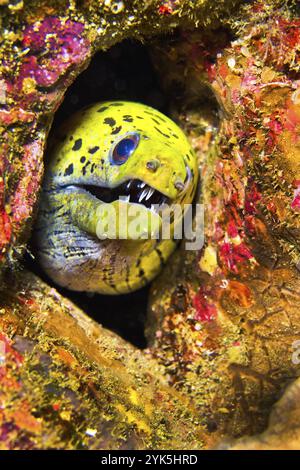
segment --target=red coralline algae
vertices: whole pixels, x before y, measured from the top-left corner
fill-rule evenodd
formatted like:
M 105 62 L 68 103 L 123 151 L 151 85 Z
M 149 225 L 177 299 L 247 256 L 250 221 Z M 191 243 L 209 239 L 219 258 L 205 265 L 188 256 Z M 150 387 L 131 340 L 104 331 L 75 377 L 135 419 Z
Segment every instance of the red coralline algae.
M 295 188 L 294 195 L 294 197 L 292 202 L 291 204 L 291 208 L 295 211 L 296 211 L 300 212 L 300 183 L 296 190 Z
M 0 259 L 4 259 L 12 240 L 22 239 L 33 214 L 39 191 L 43 168 L 42 159 L 46 134 L 51 115 L 57 108 L 63 96 L 63 91 L 70 80 L 69 74 L 86 61 L 91 53 L 90 44 L 84 35 L 84 25 L 80 22 L 65 20 L 52 16 L 48 16 L 25 27 L 22 34 L 21 45 L 24 51 L 17 60 L 17 73 L 15 67 L 7 61 L 6 67 L 3 71 L 2 85 L 5 86 L 4 104 L 0 111 L 0 122 L 5 126 L 4 137 L 5 141 L 10 142 L 1 148 L 4 156 L 1 161 L 0 172 L 0 227 L 2 227 L 0 239 Z M 40 131 L 40 122 L 43 118 L 43 132 Z M 58 81 L 60 86 L 53 90 Z M 46 119 L 43 114 L 47 108 Z M 20 138 L 18 143 L 18 134 Z
M 203 322 L 210 322 L 216 319 L 217 315 L 217 313 L 216 306 L 207 299 L 207 295 L 205 294 L 204 290 L 200 288 L 195 296 L 193 300 L 193 305 L 196 311 L 195 317 L 195 321 L 196 320 Z
M 8 164 L 6 156 L 7 146 L 3 146 L 3 151 L 0 157 L 0 215 L 0 246 L 5 246 L 9 242 L 11 235 L 11 229 L 10 218 L 6 211 L 5 204 L 4 194 L 5 186 L 4 178 L 3 177 L 5 168 L 7 168 Z
M 44 50 L 47 40 L 47 50 L 58 50 L 58 48 L 64 49 L 77 54 L 81 49 L 80 42 L 78 42 L 84 30 L 84 24 L 68 20 L 64 21 L 55 17 L 51 16 L 45 18 L 39 23 L 33 25 L 29 25 L 25 28 L 22 42 L 25 47 L 30 47 L 33 52 Z
M 73 65 L 80 63 L 84 58 L 88 50 L 88 41 L 82 37 L 84 28 L 83 24 L 68 20 L 64 22 L 57 18 L 53 17 L 47 17 L 39 25 L 27 26 L 24 31 L 23 45 L 29 48 L 32 55 L 27 55 L 21 67 L 19 76 L 17 82 L 17 87 L 21 89 L 24 78 L 27 77 L 33 78 L 39 86 L 48 87 L 52 85 Z M 36 56 L 40 56 L 39 60 Z
M 34 117 L 34 113 L 32 112 L 27 112 L 20 108 L 16 107 L 8 111 L 9 110 L 1 110 L 0 113 L 0 122 L 6 125 L 10 125 L 19 122 L 29 123 L 33 121 Z
M 250 260 L 255 260 L 253 255 L 250 250 L 245 243 L 234 244 L 225 242 L 220 246 L 219 254 L 220 252 L 220 261 L 223 268 L 226 272 L 228 270 L 233 273 L 238 273 L 241 265 Z
M 239 232 L 238 228 L 234 220 L 230 220 L 228 224 L 227 225 L 227 232 L 229 236 L 229 237 L 234 238 L 238 236 Z
M 13 363 L 14 367 L 19 368 L 22 364 L 24 360 L 23 356 L 12 347 L 12 341 L 2 332 L 0 332 L 0 342 L 2 346 L 1 351 L 3 355 L 3 360 L 0 364 L 1 384 L 4 389 L 7 384 L 5 381 L 5 377 L 9 380 L 10 386 L 12 383 L 12 378 L 6 375 L 8 365 L 9 363 L 11 368 L 11 362 Z M 19 388 L 18 382 L 14 382 L 15 387 Z M 1 399 L 1 390 L 0 392 L 0 401 Z M 0 408 L 1 410 L 1 405 Z
M 39 419 L 35 417 L 27 400 L 26 396 L 22 396 L 21 389 L 24 395 L 24 385 L 20 379 L 19 374 L 24 363 L 24 356 L 15 349 L 11 340 L 5 334 L 0 332 L 1 359 L 0 364 L 0 379 L 1 383 L 0 392 L 0 449 L 12 449 L 16 448 L 23 449 L 30 449 L 35 445 L 31 437 L 35 436 L 41 432 L 42 425 Z M 23 435 L 19 440 L 16 437 L 22 428 Z M 7 401 L 10 394 L 14 395 L 15 400 Z
M 298 188 L 293 189 L 292 181 L 299 168 L 300 114 L 298 99 L 299 80 L 296 71 L 299 66 L 299 53 L 300 47 L 299 20 L 288 20 L 275 11 L 272 20 L 272 27 L 267 29 L 263 24 L 250 26 L 247 31 L 247 39 L 242 42 L 236 41 L 220 56 L 214 67 L 207 72 L 212 85 L 228 112 L 228 116 L 223 124 L 224 139 L 232 143 L 231 149 L 225 142 L 220 161 L 226 160 L 226 164 L 216 163 L 216 180 L 223 189 L 224 209 L 224 220 L 222 225 L 226 224 L 229 238 L 238 233 L 241 238 L 241 243 L 233 243 L 225 238 L 219 245 L 219 258 L 223 266 L 236 274 L 239 270 L 238 265 L 247 261 L 254 261 L 249 242 L 241 229 L 247 229 L 249 235 L 253 236 L 258 223 L 254 219 L 264 216 L 274 228 L 284 226 L 289 216 L 287 210 L 298 212 L 299 198 Z M 238 227 L 227 218 L 234 207 L 241 218 L 241 223 Z M 238 187 L 243 179 L 246 194 Z M 238 165 L 238 160 L 234 160 L 234 155 L 238 155 L 242 163 Z M 283 191 L 286 198 L 285 209 L 283 210 Z M 261 14 L 266 16 L 266 12 L 262 7 Z M 293 218 L 293 226 L 298 222 Z
M 39 166 L 39 162 L 43 149 L 44 142 L 41 140 L 25 145 L 24 147 L 23 168 L 27 177 L 19 181 L 11 200 L 11 206 L 14 217 L 13 222 L 15 230 L 19 228 L 21 223 L 29 217 L 39 189 L 39 183 L 41 176 L 41 166 Z
M 174 13 L 174 9 L 176 1 L 173 0 L 165 2 L 163 4 L 158 7 L 158 10 L 159 14 L 164 15 L 169 15 L 173 13 Z
M 248 184 L 246 189 L 245 200 L 245 209 L 246 215 L 254 215 L 258 213 L 258 205 L 262 198 L 262 196 L 258 189 L 257 185 L 253 180 L 249 179 Z
M 299 63 L 300 52 L 298 48 L 300 40 L 300 19 L 287 19 L 275 12 L 273 19 L 272 27 L 268 28 L 265 28 L 265 38 L 262 42 L 261 38 L 257 39 L 253 36 L 253 42 L 254 42 L 261 59 L 267 65 L 271 65 L 279 71 L 284 71 L 284 67 L 288 68 L 291 70 L 295 69 Z
M 11 234 L 11 228 L 10 219 L 7 213 L 3 210 L 1 215 L 0 213 L 0 244 L 6 245 L 5 244 L 10 240 Z

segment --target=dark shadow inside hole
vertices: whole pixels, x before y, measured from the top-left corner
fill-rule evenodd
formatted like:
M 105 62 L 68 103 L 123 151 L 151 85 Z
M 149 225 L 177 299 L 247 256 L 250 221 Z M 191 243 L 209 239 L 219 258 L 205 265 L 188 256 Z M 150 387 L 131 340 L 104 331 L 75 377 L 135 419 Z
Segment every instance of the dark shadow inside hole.
M 55 116 L 50 135 L 58 129 L 60 124 L 74 112 L 91 103 L 108 100 L 124 100 L 141 102 L 167 113 L 168 103 L 165 95 L 160 88 L 159 83 L 146 48 L 139 43 L 131 41 L 125 41 L 113 47 L 109 51 L 96 54 L 87 69 L 83 72 L 79 76 L 66 92 L 65 98 Z M 74 292 L 55 286 L 60 293 L 71 300 L 81 308 L 91 317 L 105 327 L 115 332 L 128 341 L 140 348 L 146 348 L 146 341 L 144 332 L 149 286 L 130 294 L 117 296 L 106 296 L 97 294 L 90 296 L 84 293 Z M 28 256 L 26 262 L 30 264 L 30 268 L 49 283 L 54 284 Z
M 139 348 L 143 349 L 148 345 L 144 334 L 148 297 L 150 286 L 147 286 L 133 293 L 122 295 L 105 295 L 95 294 L 91 295 L 83 292 L 77 292 L 68 290 L 57 285 L 45 274 L 39 265 L 38 266 L 30 254 L 25 255 L 25 265 L 49 285 L 53 285 L 62 296 L 68 298 L 88 315 L 103 326 L 119 335 L 127 341 Z
M 59 124 L 79 109 L 85 106 L 98 101 L 115 100 L 137 101 L 153 107 L 164 113 L 168 112 L 168 104 L 165 95 L 161 89 L 148 52 L 146 47 L 139 43 L 130 40 L 126 40 L 105 52 L 96 53 L 87 69 L 81 73 L 67 91 L 63 102 L 57 112 L 54 119 L 53 128 L 55 130 Z

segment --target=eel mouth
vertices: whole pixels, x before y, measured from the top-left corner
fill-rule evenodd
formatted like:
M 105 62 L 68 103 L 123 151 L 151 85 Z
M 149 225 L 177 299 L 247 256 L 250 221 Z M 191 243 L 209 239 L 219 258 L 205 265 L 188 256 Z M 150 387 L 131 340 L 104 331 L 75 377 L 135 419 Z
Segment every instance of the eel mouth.
M 155 209 L 151 206 L 160 206 L 164 204 L 170 204 L 172 200 L 162 193 L 140 180 L 133 179 L 129 180 L 114 188 L 110 188 L 94 185 L 75 185 L 78 187 L 88 192 L 103 202 L 108 203 L 121 199 L 126 202 L 141 204 L 150 209 Z

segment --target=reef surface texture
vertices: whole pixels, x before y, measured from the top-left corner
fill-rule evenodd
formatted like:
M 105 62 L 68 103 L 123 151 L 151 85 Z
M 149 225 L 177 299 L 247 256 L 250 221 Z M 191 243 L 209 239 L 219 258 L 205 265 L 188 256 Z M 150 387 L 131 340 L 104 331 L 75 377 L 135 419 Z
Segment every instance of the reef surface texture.
M 270 416 L 268 428 L 260 435 L 249 438 L 240 439 L 231 443 L 221 443 L 219 449 L 242 450 L 299 450 L 300 442 L 300 432 L 299 428 L 300 418 L 299 402 L 300 380 L 298 379 L 290 385 L 282 397 L 275 405 Z
M 300 197 L 300 107 L 299 53 L 300 49 L 300 21 L 295 2 L 272 1 L 238 2 L 180 1 L 21 1 L 0 0 L 1 41 L 0 90 L 1 149 L 0 170 L 0 260 L 2 268 L 0 322 L 0 444 L 1 448 L 44 449 L 212 448 L 224 439 L 259 433 L 266 429 L 271 408 L 289 382 L 299 376 L 299 364 L 292 359 L 300 332 L 299 225 Z M 155 39 L 151 51 L 163 84 L 171 96 L 180 87 L 182 93 L 174 99 L 174 114 L 198 155 L 202 178 L 199 200 L 205 207 L 205 246 L 198 251 L 177 250 L 152 288 L 147 329 L 149 347 L 142 352 L 96 324 L 54 289 L 19 267 L 29 238 L 36 211 L 43 168 L 43 154 L 50 125 L 67 88 L 87 65 L 96 51 L 105 50 L 127 37 L 149 41 L 151 36 L 173 31 L 179 28 L 175 37 Z M 273 410 L 269 428 L 281 422 L 287 400 L 299 392 L 297 381 Z M 218 113 L 206 111 L 200 96 L 208 89 L 217 104 Z M 232 446 L 251 446 L 251 441 L 242 440 Z M 270 437 L 269 447 L 277 447 L 279 441 Z
M 220 51 L 218 41 L 227 42 L 226 30 L 216 42 L 211 34 L 195 33 L 187 40 L 178 40 L 163 48 L 158 45 L 159 69 L 169 90 L 177 83 L 184 66 L 186 85 L 189 94 L 179 106 L 179 118 L 199 155 L 202 174 L 202 201 L 205 212 L 205 245 L 199 252 L 182 250 L 178 251 L 153 286 L 148 319 L 148 336 L 152 344 L 151 352 L 166 369 L 171 384 L 193 397 L 207 427 L 216 438 L 219 432 L 231 435 L 251 434 L 264 427 L 270 406 L 284 385 L 299 374 L 299 367 L 292 359 L 299 336 L 299 210 L 297 206 L 300 152 L 299 61 L 299 18 L 291 17 L 289 10 L 255 2 L 247 12 L 253 11 L 251 19 L 244 13 L 234 23 L 240 35 Z M 195 114 L 193 90 L 199 91 L 204 75 L 221 108 L 221 118 L 217 134 L 210 126 L 199 136 L 199 118 Z

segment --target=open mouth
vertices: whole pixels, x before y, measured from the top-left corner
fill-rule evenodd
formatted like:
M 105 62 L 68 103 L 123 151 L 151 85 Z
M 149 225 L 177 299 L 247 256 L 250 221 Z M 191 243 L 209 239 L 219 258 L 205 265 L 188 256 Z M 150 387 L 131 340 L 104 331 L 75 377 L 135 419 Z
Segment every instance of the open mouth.
M 103 202 L 108 203 L 121 199 L 128 202 L 141 204 L 150 209 L 156 205 L 169 204 L 171 200 L 166 196 L 157 190 L 151 187 L 141 180 L 133 179 L 135 180 L 129 180 L 114 188 L 109 188 L 93 185 L 77 185 Z

